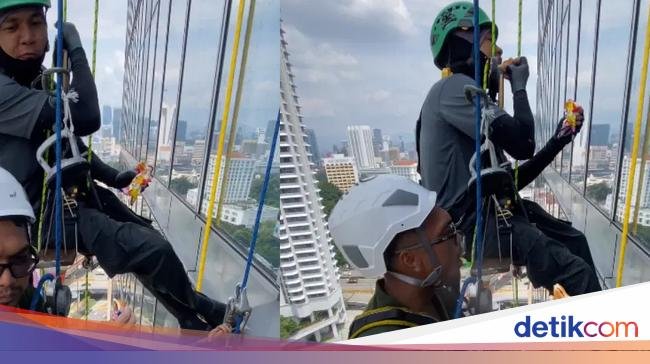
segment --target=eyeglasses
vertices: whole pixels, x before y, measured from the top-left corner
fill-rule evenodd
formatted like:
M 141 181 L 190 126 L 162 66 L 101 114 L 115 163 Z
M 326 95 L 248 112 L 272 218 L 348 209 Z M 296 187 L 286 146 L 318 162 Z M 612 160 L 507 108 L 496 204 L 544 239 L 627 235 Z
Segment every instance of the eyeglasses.
M 33 251 L 30 247 L 29 253 L 23 256 L 15 258 L 12 262 L 6 263 L 0 263 L 0 278 L 4 273 L 5 269 L 9 269 L 12 276 L 16 279 L 23 278 L 27 276 L 32 273 L 35 269 L 39 260 L 36 254 L 35 255 Z
M 460 250 L 460 254 L 463 255 L 465 251 L 465 237 L 463 233 L 457 229 L 454 223 L 450 223 L 449 228 L 450 232 L 449 233 L 434 239 L 428 243 L 432 246 L 449 241 L 453 239 L 455 244 Z M 396 253 L 403 251 L 413 250 L 423 247 L 418 242 L 417 244 L 397 250 Z

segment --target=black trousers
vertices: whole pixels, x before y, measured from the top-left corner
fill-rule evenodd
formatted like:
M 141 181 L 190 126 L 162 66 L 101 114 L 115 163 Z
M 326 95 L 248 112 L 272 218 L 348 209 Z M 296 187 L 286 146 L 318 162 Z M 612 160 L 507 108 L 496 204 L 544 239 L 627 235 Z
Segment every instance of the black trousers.
M 516 212 L 510 220 L 512 228 L 512 246 L 509 239 L 497 233 L 494 209 L 489 210 L 485 221 L 485 243 L 484 258 L 511 257 L 514 264 L 526 266 L 528 276 L 534 287 L 544 287 L 551 290 L 555 283 L 561 284 L 569 295 L 577 295 L 601 290 L 591 253 L 585 236 L 568 222 L 557 219 L 548 213 L 536 203 L 528 200 L 521 200 L 521 208 L 526 213 Z
M 101 205 L 101 211 L 91 203 L 80 203 L 77 222 L 78 231 L 79 251 L 86 255 L 94 255 L 103 269 L 111 277 L 117 274 L 133 273 L 152 294 L 163 304 L 168 311 L 178 319 L 181 328 L 200 330 L 207 330 L 222 323 L 224 318 L 226 306 L 222 303 L 215 301 L 200 293 L 195 291 L 182 263 L 174 251 L 171 245 L 160 233 L 150 226 L 150 222 L 134 213 L 117 198 L 111 191 L 95 186 Z M 69 222 L 65 229 L 67 243 L 74 241 L 74 230 Z M 201 320 L 199 314 L 205 321 Z

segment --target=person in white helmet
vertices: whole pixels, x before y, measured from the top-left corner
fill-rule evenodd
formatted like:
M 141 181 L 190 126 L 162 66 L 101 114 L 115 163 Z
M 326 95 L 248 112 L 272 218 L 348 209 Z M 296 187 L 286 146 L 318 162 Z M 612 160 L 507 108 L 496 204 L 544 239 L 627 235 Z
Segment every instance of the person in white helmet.
M 34 212 L 21 185 L 12 174 L 0 166 L 0 306 L 7 306 L 22 309 L 30 309 L 33 296 L 36 292 L 33 285 L 33 273 L 38 263 L 39 259 L 34 247 L 30 243 L 30 235 L 31 227 L 35 220 Z M 127 306 L 123 306 L 118 314 L 110 319 L 116 323 L 128 325 L 135 323 L 135 317 L 132 310 Z M 213 329 L 207 338 L 208 341 L 230 333 L 232 329 L 226 324 L 222 324 Z M 37 302 L 36 312 L 48 313 L 45 301 L 41 297 Z
M 34 212 L 21 185 L 14 176 L 4 169 L 0 167 L 0 305 L 8 306 L 23 309 L 30 309 L 33 296 L 36 292 L 33 286 L 33 272 L 38 262 L 38 256 L 34 248 L 30 243 L 30 233 L 31 227 L 35 220 Z M 121 310 L 120 315 L 115 317 L 114 321 L 125 324 L 133 323 L 134 319 L 131 308 L 125 307 Z M 44 298 L 37 301 L 36 311 L 46 313 L 48 312 Z
M 348 262 L 366 278 L 377 278 L 375 292 L 363 314 L 356 317 L 350 328 L 349 337 L 351 339 L 450 319 L 448 297 L 456 297 L 459 290 L 461 257 L 465 239 L 457 229 L 448 211 L 436 207 L 436 193 L 428 190 L 405 177 L 390 175 L 383 175 L 362 181 L 342 197 L 333 210 L 329 220 L 329 227 L 335 243 Z

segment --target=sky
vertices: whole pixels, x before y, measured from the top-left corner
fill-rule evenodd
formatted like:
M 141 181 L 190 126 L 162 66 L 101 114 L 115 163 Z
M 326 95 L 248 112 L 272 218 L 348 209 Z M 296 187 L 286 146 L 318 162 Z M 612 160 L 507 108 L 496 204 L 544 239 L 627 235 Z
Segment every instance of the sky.
M 307 127 L 315 129 L 321 154 L 332 150 L 332 145 L 346 139 L 346 126 L 353 124 L 369 125 L 373 128 L 379 128 L 395 142 L 400 135 L 406 141 L 414 141 L 414 125 L 429 88 L 439 79 L 440 71 L 434 66 L 429 43 L 430 27 L 436 15 L 449 1 L 435 0 L 282 0 L 282 17 L 297 87 Z M 528 58 L 531 76 L 527 85 L 532 106 L 535 110 L 537 47 L 537 1 L 523 1 L 522 42 L 522 54 Z M 516 56 L 517 36 L 517 0 L 498 0 L 496 10 L 496 21 L 499 28 L 499 43 L 506 57 Z M 491 15 L 491 1 L 481 1 L 481 7 Z
M 122 102 L 122 83 L 124 71 L 124 44 L 125 40 L 127 0 L 100 1 L 97 39 L 96 84 L 102 86 L 98 88 L 98 96 L 100 105 L 109 105 L 115 107 L 120 107 Z M 88 0 L 68 0 L 68 21 L 75 24 L 80 34 L 84 49 L 90 64 L 92 56 L 92 43 L 94 12 L 94 1 Z M 54 40 L 56 36 L 56 30 L 55 26 L 57 11 L 57 0 L 52 0 L 52 6 L 47 15 L 49 30 L 49 36 L 51 48 L 50 54 L 46 58 L 46 64 L 51 61 L 54 48 Z
M 275 120 L 279 106 L 279 19 L 280 15 L 279 0 L 257 0 L 242 101 L 239 113 L 239 124 L 251 127 L 266 127 L 268 120 Z M 188 122 L 188 132 L 206 130 L 214 73 L 218 50 L 223 2 L 213 0 L 192 0 L 191 22 L 187 48 L 186 66 L 180 117 Z M 126 24 L 128 1 L 124 0 L 100 0 L 97 49 L 96 82 L 98 89 L 99 104 L 121 107 L 124 70 Z M 185 9 L 182 1 L 173 1 L 170 50 L 166 79 L 165 99 L 176 101 L 175 92 L 171 92 L 178 84 L 178 74 Z M 68 20 L 76 25 L 81 37 L 90 63 L 92 51 L 92 34 L 95 2 L 90 0 L 68 0 Z M 230 49 L 232 45 L 238 1 L 233 1 L 228 42 L 221 85 L 221 95 L 225 95 L 225 88 L 230 62 Z M 49 33 L 52 47 L 56 34 L 55 24 L 57 11 L 57 0 L 53 0 L 47 16 L 50 29 Z M 240 44 L 240 52 L 243 47 L 244 37 L 242 33 Z M 221 117 L 223 100 L 217 112 Z M 51 54 L 46 57 L 46 65 L 51 59 Z

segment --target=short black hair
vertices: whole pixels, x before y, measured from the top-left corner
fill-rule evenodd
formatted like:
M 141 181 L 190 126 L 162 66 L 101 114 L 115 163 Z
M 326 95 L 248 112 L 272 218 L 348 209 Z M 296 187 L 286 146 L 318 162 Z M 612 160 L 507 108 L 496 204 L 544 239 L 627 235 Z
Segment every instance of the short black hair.
M 395 236 L 389 244 L 384 253 L 384 260 L 386 267 L 387 271 L 394 271 L 397 256 L 396 253 L 398 249 L 400 239 L 406 234 L 414 231 L 414 228 L 409 230 L 403 231 L 395 235 Z

